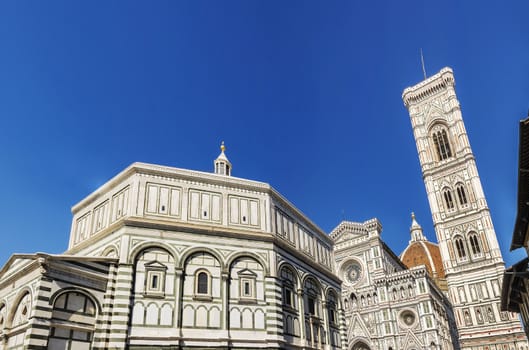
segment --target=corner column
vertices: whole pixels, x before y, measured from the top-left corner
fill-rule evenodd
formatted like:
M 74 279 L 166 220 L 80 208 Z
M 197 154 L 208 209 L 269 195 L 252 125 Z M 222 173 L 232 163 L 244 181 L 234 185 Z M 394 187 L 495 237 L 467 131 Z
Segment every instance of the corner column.
M 126 349 L 128 336 L 128 322 L 130 318 L 131 305 L 131 294 L 133 287 L 133 265 L 131 264 L 120 263 L 117 268 L 116 288 L 115 289 L 113 310 L 111 315 L 109 327 L 112 329 L 109 341 L 109 348 L 116 349 Z

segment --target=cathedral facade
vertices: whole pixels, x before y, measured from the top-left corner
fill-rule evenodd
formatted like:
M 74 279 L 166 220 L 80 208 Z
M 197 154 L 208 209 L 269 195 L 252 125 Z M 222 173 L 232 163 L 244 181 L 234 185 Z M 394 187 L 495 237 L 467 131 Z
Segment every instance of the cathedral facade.
M 348 344 L 347 349 L 357 350 L 372 349 L 444 349 L 448 350 L 459 349 L 457 333 L 450 303 L 445 295 L 435 283 L 425 264 L 408 268 L 381 239 L 382 227 L 378 220 L 373 219 L 363 223 L 343 222 L 330 233 L 335 242 L 334 249 L 337 272 L 342 279 L 342 294 Z M 414 219 L 410 230 L 412 234 L 423 233 Z
M 72 208 L 73 216 L 68 249 L 64 254 L 14 254 L 0 271 L 0 349 L 270 349 L 417 350 L 422 349 L 529 350 L 516 315 L 499 311 L 499 293 L 504 266 L 455 95 L 452 71 L 448 69 L 405 91 L 403 97 L 410 113 L 439 244 L 428 242 L 413 215 L 410 230 L 410 245 L 399 258 L 381 239 L 382 226 L 376 218 L 362 223 L 343 221 L 328 235 L 268 184 L 234 177 L 223 145 L 211 173 L 140 163 L 132 164 Z

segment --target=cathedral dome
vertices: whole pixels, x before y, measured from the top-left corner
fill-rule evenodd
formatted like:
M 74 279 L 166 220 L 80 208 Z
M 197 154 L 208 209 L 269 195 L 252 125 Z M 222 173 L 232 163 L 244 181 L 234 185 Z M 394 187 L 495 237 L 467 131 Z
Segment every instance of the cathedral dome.
M 409 268 L 424 265 L 426 268 L 430 276 L 441 290 L 446 290 L 446 284 L 445 273 L 442 262 L 439 246 L 435 243 L 429 242 L 423 234 L 422 229 L 415 219 L 415 216 L 412 212 L 412 224 L 410 228 L 411 239 L 408 245 L 402 253 L 400 257 L 402 262 Z

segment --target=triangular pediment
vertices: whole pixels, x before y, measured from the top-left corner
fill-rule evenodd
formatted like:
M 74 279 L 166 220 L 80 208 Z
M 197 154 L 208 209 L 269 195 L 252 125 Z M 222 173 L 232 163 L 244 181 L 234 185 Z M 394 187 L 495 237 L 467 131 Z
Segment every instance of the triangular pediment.
M 422 343 L 416 335 L 410 330 L 409 330 L 406 335 L 402 343 L 402 349 L 417 350 L 424 348 Z
M 0 271 L 0 279 L 11 275 L 16 273 L 21 270 L 25 266 L 29 264 L 38 257 L 34 254 L 28 255 L 30 254 L 13 254 L 9 259 L 4 266 Z
M 257 274 L 254 272 L 246 268 L 242 270 L 240 270 L 237 274 L 240 276 L 244 276 L 255 277 L 253 278 L 257 277 Z
M 425 113 L 426 117 L 425 118 L 425 126 L 426 124 L 428 131 L 432 125 L 437 121 L 445 121 L 445 117 L 444 116 L 445 114 L 440 103 L 436 103 L 432 102 L 428 106 Z
M 355 222 L 343 221 L 331 232 L 330 236 L 336 244 L 338 243 L 361 237 L 368 235 L 368 231 L 364 224 Z
M 158 261 L 151 261 L 144 264 L 145 267 L 151 269 L 167 269 L 167 266 Z
M 352 339 L 360 337 L 361 338 L 370 339 L 370 333 L 363 319 L 357 314 L 353 316 L 348 330 L 348 339 Z

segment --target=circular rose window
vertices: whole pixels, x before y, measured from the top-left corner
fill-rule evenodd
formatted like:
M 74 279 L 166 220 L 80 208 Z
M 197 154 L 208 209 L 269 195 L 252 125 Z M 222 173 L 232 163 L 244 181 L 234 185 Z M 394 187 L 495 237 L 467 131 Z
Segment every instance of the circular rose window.
M 352 284 L 353 284 L 359 281 L 361 277 L 362 273 L 362 267 L 359 262 L 353 261 L 346 264 L 343 269 L 343 279 Z
M 416 320 L 416 316 L 414 312 L 410 310 L 406 310 L 402 312 L 401 311 L 400 318 L 402 322 L 403 323 L 408 327 L 412 327 Z

